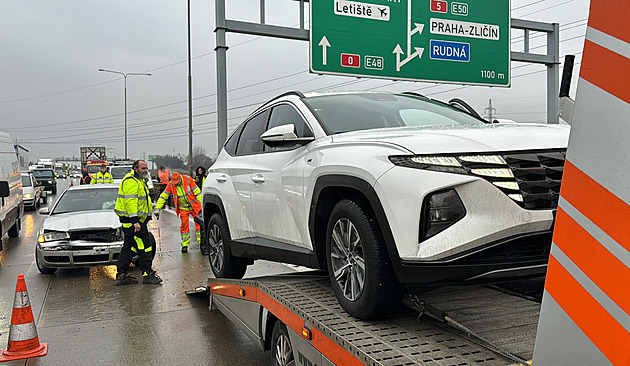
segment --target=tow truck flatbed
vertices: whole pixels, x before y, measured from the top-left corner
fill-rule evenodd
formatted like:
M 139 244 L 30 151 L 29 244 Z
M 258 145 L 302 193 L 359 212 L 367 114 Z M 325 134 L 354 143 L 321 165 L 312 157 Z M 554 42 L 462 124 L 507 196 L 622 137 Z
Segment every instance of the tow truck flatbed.
M 278 320 L 286 325 L 296 365 L 407 365 L 420 364 L 443 365 L 512 365 L 531 360 L 532 356 L 540 304 L 533 298 L 492 286 L 449 287 L 423 295 L 419 298 L 407 298 L 404 302 L 411 305 L 381 320 L 362 321 L 352 317 L 343 310 L 336 300 L 328 278 L 323 272 L 306 272 L 237 280 L 209 278 L 210 307 L 218 309 L 237 325 L 263 350 L 273 349 L 271 342 L 273 324 Z

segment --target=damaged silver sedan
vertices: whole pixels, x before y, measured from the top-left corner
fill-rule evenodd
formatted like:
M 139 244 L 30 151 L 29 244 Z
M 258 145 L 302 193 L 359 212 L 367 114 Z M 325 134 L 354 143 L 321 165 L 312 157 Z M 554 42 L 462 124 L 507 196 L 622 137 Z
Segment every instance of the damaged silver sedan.
M 114 211 L 118 190 L 118 185 L 83 185 L 70 187 L 62 194 L 49 212 L 48 208 L 41 208 L 40 213 L 48 215 L 38 233 L 38 241 L 35 255 L 37 267 L 41 273 L 52 274 L 59 268 L 80 268 L 116 264 L 120 252 L 123 245 L 123 235 L 121 223 Z

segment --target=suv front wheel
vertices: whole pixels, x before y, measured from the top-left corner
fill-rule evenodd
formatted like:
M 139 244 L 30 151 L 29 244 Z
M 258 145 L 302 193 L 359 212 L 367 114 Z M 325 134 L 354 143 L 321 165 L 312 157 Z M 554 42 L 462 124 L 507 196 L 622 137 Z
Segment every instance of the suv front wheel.
M 222 216 L 218 214 L 213 214 L 210 219 L 207 226 L 206 235 L 208 242 L 208 257 L 214 275 L 218 278 L 224 278 L 241 279 L 244 275 L 248 266 L 242 259 L 235 257 L 231 254 L 230 243 L 230 234 L 226 223 Z
M 336 204 L 331 213 L 327 228 L 326 245 L 326 254 L 328 271 L 335 294 L 342 307 L 352 316 L 362 319 L 368 319 L 380 316 L 397 307 L 402 297 L 402 287 L 396 279 L 377 223 L 368 205 L 362 199 L 343 199 Z

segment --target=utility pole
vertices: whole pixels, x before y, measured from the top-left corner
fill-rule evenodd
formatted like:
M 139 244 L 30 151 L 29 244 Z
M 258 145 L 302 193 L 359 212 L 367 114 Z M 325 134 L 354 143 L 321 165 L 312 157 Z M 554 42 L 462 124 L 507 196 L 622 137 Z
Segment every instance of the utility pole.
M 191 54 L 190 17 L 190 0 L 187 1 L 188 6 L 187 8 L 188 14 L 188 96 L 189 118 L 189 130 L 188 128 L 189 136 L 189 174 L 192 178 L 193 174 L 193 151 L 192 134 L 193 130 L 192 123 L 192 87 L 191 64 Z
M 496 115 L 496 109 L 492 106 L 492 102 L 490 98 L 489 100 L 489 104 L 487 108 L 486 107 L 484 111 L 488 116 L 488 121 L 492 124 L 494 120 L 494 116 Z

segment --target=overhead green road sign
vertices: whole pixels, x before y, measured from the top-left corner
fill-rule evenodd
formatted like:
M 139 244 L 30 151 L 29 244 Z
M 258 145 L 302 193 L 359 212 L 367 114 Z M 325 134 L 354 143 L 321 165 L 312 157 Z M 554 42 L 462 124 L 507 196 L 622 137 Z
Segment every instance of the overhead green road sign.
M 461 0 L 455 1 L 425 0 L 310 0 L 310 69 L 312 73 L 367 77 L 374 78 L 498 86 L 510 86 L 510 0 Z

